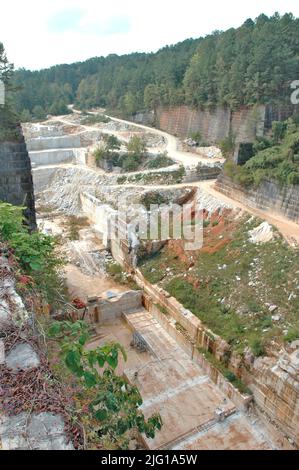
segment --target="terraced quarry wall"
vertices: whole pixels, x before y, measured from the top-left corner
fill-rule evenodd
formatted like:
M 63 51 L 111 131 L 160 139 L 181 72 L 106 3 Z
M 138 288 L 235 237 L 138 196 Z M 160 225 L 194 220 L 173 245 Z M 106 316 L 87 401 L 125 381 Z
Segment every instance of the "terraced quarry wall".
M 35 214 L 33 184 L 31 170 L 31 164 L 25 142 L 21 133 L 19 142 L 15 143 L 8 142 L 0 143 L 0 200 L 16 205 L 25 206 L 27 210 L 25 214 L 31 226 L 35 227 L 36 223 Z
M 247 189 L 235 183 L 225 175 L 221 174 L 216 183 L 217 190 L 230 197 L 250 207 L 268 211 L 270 210 L 282 215 L 292 220 L 297 223 L 299 222 L 299 186 L 295 186 L 281 187 L 276 181 L 264 181 L 257 188 Z
M 286 353 L 279 358 L 266 358 L 257 359 L 252 366 L 239 364 L 237 369 L 233 367 L 235 356 L 232 354 L 230 367 L 252 390 L 255 403 L 260 411 L 267 416 L 277 429 L 289 438 L 289 440 L 299 447 L 299 438 L 298 425 L 299 399 L 298 392 L 299 382 L 298 378 L 299 364 L 298 351 L 291 355 Z M 204 358 L 198 348 L 204 349 L 212 353 L 216 359 L 222 361 L 226 351 L 226 343 L 206 327 L 200 320 L 187 310 L 173 297 L 169 297 L 163 289 L 149 283 L 138 269 L 134 275 L 137 284 L 145 291 L 147 297 L 145 301 L 146 307 L 158 320 L 190 357 L 197 363 L 201 365 L 209 376 L 230 398 L 238 408 L 246 407 L 250 402 L 251 398 L 242 394 L 231 384 L 227 381 L 219 371 Z M 175 328 L 178 323 L 181 327 L 181 332 Z
M 157 109 L 156 114 L 157 126 L 164 131 L 182 138 L 187 138 L 194 132 L 199 132 L 206 142 L 214 143 L 218 142 L 229 136 L 230 132 L 234 135 L 237 143 L 250 142 L 254 141 L 256 133 L 263 133 L 265 114 L 265 107 L 261 106 L 257 108 L 241 108 L 240 110 L 232 112 L 229 108 L 219 107 L 212 110 L 207 109 L 203 110 L 193 109 L 186 106 L 176 106 L 178 107 L 160 108 Z

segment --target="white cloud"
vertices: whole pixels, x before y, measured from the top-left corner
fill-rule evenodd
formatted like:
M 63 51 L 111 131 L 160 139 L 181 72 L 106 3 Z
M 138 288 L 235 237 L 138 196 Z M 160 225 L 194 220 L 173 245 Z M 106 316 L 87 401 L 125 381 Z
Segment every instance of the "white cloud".
M 60 63 L 69 63 L 91 57 L 116 53 L 121 54 L 136 51 L 153 51 L 167 44 L 171 44 L 188 38 L 205 35 L 217 29 L 223 30 L 233 26 L 238 26 L 249 17 L 254 18 L 261 13 L 272 14 L 277 10 L 281 13 L 292 12 L 295 16 L 299 16 L 299 0 L 254 0 L 246 3 L 233 0 L 212 0 L 208 1 L 196 0 L 185 0 L 181 3 L 170 0 L 83 0 L 46 0 L 42 1 L 30 0 L 24 2 L 9 0 L 1 14 L 1 28 L 0 39 L 4 44 L 10 59 L 16 66 L 36 69 Z

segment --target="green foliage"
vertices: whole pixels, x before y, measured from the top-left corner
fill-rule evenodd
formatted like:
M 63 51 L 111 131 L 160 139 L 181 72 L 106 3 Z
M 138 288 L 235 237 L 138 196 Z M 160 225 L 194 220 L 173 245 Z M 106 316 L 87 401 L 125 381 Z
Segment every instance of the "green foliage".
M 165 167 L 170 166 L 174 163 L 172 159 L 168 157 L 168 154 L 166 150 L 165 152 L 152 159 L 151 158 L 147 164 L 147 168 L 150 169 L 157 169 Z
M 57 268 L 62 265 L 62 259 L 55 255 L 55 240 L 51 237 L 38 232 L 29 233 L 24 221 L 23 208 L 14 206 L 7 203 L 0 203 L 0 238 L 8 242 L 10 246 L 14 251 L 15 256 L 24 272 L 32 276 L 35 282 L 48 301 L 52 301 L 54 296 L 53 289 L 56 288 L 59 281 L 57 275 Z
M 281 142 L 285 135 L 286 129 L 287 127 L 286 122 L 278 121 L 273 121 L 272 126 L 272 131 L 274 144 L 279 144 L 277 143 Z
M 133 154 L 129 154 L 125 156 L 124 156 L 121 161 L 121 165 L 124 171 L 127 172 L 133 172 L 138 170 L 141 160 L 142 159 L 138 156 Z
M 17 115 L 14 110 L 12 100 L 15 90 L 12 84 L 13 72 L 13 65 L 9 63 L 3 45 L 0 41 L 0 81 L 4 84 L 5 90 L 5 104 L 0 104 L 0 142 L 18 142 L 20 138 L 19 119 Z
M 122 56 L 110 55 L 68 65 L 61 65 L 38 71 L 18 70 L 15 77 L 16 85 L 21 87 L 17 94 L 16 104 L 19 113 L 26 109 L 32 114 L 35 106 L 40 104 L 47 114 L 51 105 L 54 101 L 62 99 L 67 103 L 74 103 L 82 109 L 98 106 L 120 111 L 125 115 L 130 116 L 138 110 L 151 110 L 163 105 L 173 105 L 186 104 L 197 107 L 212 107 L 222 105 L 234 108 L 246 105 L 277 103 L 289 104 L 290 89 L 289 85 L 290 79 L 295 79 L 298 68 L 298 21 L 291 13 L 281 16 L 275 14 L 271 17 L 262 15 L 254 21 L 250 19 L 238 28 L 231 28 L 224 32 L 217 31 L 204 38 L 186 40 L 173 46 L 167 46 L 153 54 L 137 53 Z
M 254 339 L 250 345 L 251 349 L 253 354 L 257 357 L 263 356 L 265 353 L 264 345 L 262 341 L 258 339 Z
M 196 106 L 210 106 L 221 105 L 228 106 L 233 109 L 245 105 L 280 103 L 289 104 L 289 77 L 294 75 L 298 62 L 297 52 L 299 20 L 288 14 L 280 16 L 276 13 L 271 18 L 261 14 L 255 21 L 249 20 L 237 29 L 231 28 L 225 32 L 217 31 L 204 39 L 200 44 L 185 75 L 184 85 L 187 103 Z M 284 41 L 279 40 L 283 37 Z
M 127 146 L 128 153 L 133 156 L 138 158 L 143 157 L 146 153 L 147 151 L 146 144 L 143 138 L 138 136 L 133 136 L 128 143 Z
M 192 132 L 190 136 L 193 141 L 199 146 L 200 145 L 202 141 L 202 137 L 200 133 L 201 132 Z
M 273 321 L 265 302 L 277 305 L 284 318 L 284 324 L 289 324 L 289 330 L 294 329 L 299 331 L 299 322 L 298 318 L 299 298 L 289 299 L 290 293 L 295 292 L 298 281 L 299 254 L 288 246 L 277 234 L 271 242 L 258 245 L 252 244 L 248 238 L 248 232 L 260 224 L 260 220 L 249 221 L 243 219 L 238 223 L 239 227 L 232 230 L 230 223 L 222 228 L 223 239 L 228 243 L 215 252 L 201 251 L 197 253 L 194 267 L 188 276 L 190 282 L 182 275 L 189 267 L 167 248 L 162 249 L 159 253 L 149 258 L 144 257 L 139 264 L 141 271 L 150 282 L 161 286 L 191 311 L 213 332 L 226 340 L 235 352 L 242 354 L 245 348 L 253 346 L 255 353 L 259 354 L 258 348 L 266 346 L 273 340 L 280 344 L 284 339 L 284 327 Z M 173 275 L 171 281 L 166 274 L 169 267 Z M 250 282 L 254 278 L 257 286 L 250 286 Z M 206 247 L 209 248 L 209 234 Z
M 202 348 L 198 348 L 199 352 L 204 356 L 207 361 L 211 363 L 214 367 L 220 371 L 226 379 L 234 385 L 240 392 L 240 393 L 245 394 L 252 395 L 252 391 L 232 372 L 229 370 L 223 362 L 221 362 L 214 357 L 212 353 Z
M 167 203 L 169 201 L 163 195 L 158 192 L 153 191 L 151 192 L 147 192 L 143 194 L 140 200 L 140 203 L 145 206 L 146 210 L 150 210 L 151 205 L 162 205 Z
M 219 144 L 222 154 L 225 158 L 228 158 L 232 156 L 234 149 L 235 144 L 235 140 L 233 136 L 231 135 L 228 136 L 228 137 L 222 140 Z
M 61 355 L 67 367 L 80 381 L 83 388 L 92 390 L 94 398 L 89 404 L 89 413 L 99 424 L 97 431 L 98 435 L 102 438 L 108 437 L 114 443 L 121 445 L 131 430 L 137 430 L 150 438 L 154 438 L 156 431 L 161 429 L 162 423 L 160 415 L 156 414 L 146 419 L 139 408 L 142 404 L 142 399 L 137 387 L 132 385 L 122 376 L 116 374 L 120 353 L 126 361 L 126 353 L 122 346 L 116 343 L 106 344 L 91 350 L 86 348 L 87 344 L 90 339 L 89 328 L 85 321 L 72 322 L 54 322 L 49 330 L 49 335 L 60 340 Z
M 284 337 L 284 341 L 288 343 L 293 343 L 291 342 L 295 341 L 299 339 L 299 329 L 293 328 L 292 327 Z
M 119 165 L 119 160 L 120 156 L 117 151 L 121 148 L 121 143 L 117 137 L 113 135 L 108 135 L 104 137 L 104 145 L 98 146 L 94 152 L 94 156 L 97 164 L 100 166 L 106 161 L 108 165 L 115 166 Z
M 71 114 L 72 111 L 67 107 L 67 105 L 66 101 L 62 98 L 58 99 L 60 100 L 55 100 L 49 109 L 49 113 L 55 116 Z
M 119 139 L 114 135 L 106 135 L 104 138 L 104 139 L 106 143 L 106 149 L 109 151 L 115 150 L 119 150 L 121 147 L 121 143 Z
M 98 164 L 107 158 L 107 149 L 106 151 L 105 147 L 97 147 L 94 152 L 93 154 L 95 158 L 95 159 Z
M 82 124 L 85 125 L 91 125 L 99 123 L 108 123 L 110 122 L 110 118 L 109 117 L 104 115 L 105 114 L 91 114 L 87 113 L 87 116 L 82 120 Z
M 47 114 L 44 108 L 40 105 L 36 105 L 32 110 L 32 114 L 34 119 L 40 121 L 42 121 L 46 119 L 47 118 Z
M 273 123 L 273 139 L 259 139 L 254 146 L 256 154 L 245 163 L 242 167 L 237 165 L 230 161 L 226 163 L 224 169 L 225 173 L 237 183 L 245 187 L 258 186 L 263 180 L 272 179 L 276 180 L 282 185 L 288 185 L 299 184 L 299 162 L 297 156 L 299 153 L 299 129 L 293 120 L 289 119 L 288 121 L 280 123 Z

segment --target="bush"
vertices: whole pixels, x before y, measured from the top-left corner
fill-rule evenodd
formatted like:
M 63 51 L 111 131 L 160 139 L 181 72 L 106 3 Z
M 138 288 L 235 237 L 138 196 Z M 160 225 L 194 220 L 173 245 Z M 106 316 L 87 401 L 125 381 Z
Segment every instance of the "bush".
M 295 341 L 299 339 L 299 330 L 292 328 L 294 329 L 290 329 L 286 335 L 284 337 L 284 341 L 288 343 L 293 343 L 291 342 Z
M 287 127 L 286 122 L 278 121 L 273 121 L 272 126 L 272 131 L 274 143 L 278 143 L 279 142 L 284 138 L 286 131 Z
M 145 193 L 141 198 L 141 204 L 145 206 L 147 210 L 150 210 L 150 206 L 153 205 L 160 205 L 165 204 L 168 202 L 166 198 L 164 196 L 157 192 L 147 192 L 149 193 Z
M 235 140 L 233 136 L 231 135 L 228 136 L 228 137 L 222 140 L 219 144 L 222 154 L 225 158 L 228 158 L 232 156 L 234 150 L 235 144 Z
M 107 152 L 105 148 L 103 147 L 98 147 L 94 152 L 93 154 L 97 163 L 99 163 L 107 158 Z
M 167 152 L 164 152 L 164 153 L 152 159 L 148 162 L 147 167 L 150 169 L 156 169 L 169 166 L 173 164 L 174 164 L 173 160 L 169 158 Z
M 299 185 L 299 172 L 291 172 L 290 174 L 289 172 L 287 179 L 287 183 L 290 185 Z
M 257 339 L 251 342 L 250 346 L 253 354 L 257 357 L 263 356 L 265 353 L 264 345 L 263 344 L 261 340 Z
M 57 275 L 57 268 L 63 264 L 63 260 L 55 254 L 55 248 L 56 244 L 54 238 L 39 232 L 30 233 L 24 223 L 23 208 L 14 206 L 7 203 L 0 203 L 0 238 L 8 243 L 10 247 L 14 250 L 14 254 L 21 267 L 24 272 L 32 277 L 37 286 L 49 302 L 52 302 L 56 296 L 54 292 L 58 287 L 59 283 L 59 279 Z
M 89 114 L 82 120 L 82 124 L 85 125 L 101 123 L 106 123 L 110 122 L 110 118 L 106 116 L 104 114 L 100 114 L 92 115 L 94 114 Z
M 140 163 L 140 159 L 138 156 L 134 155 L 130 154 L 132 155 L 127 155 L 126 157 L 122 159 L 122 169 L 126 172 L 133 172 L 138 170 Z
M 299 185 L 299 168 L 297 156 L 299 153 L 299 130 L 293 120 L 286 122 L 281 122 L 273 123 L 274 135 L 274 139 L 260 138 L 255 142 L 253 147 L 255 155 L 248 160 L 242 167 L 229 160 L 224 166 L 224 173 L 235 182 L 245 187 L 258 187 L 263 180 L 275 179 L 281 186 L 288 185 Z
M 129 154 L 136 156 L 139 158 L 145 155 L 147 150 L 146 145 L 146 144 L 143 138 L 137 136 L 133 136 L 130 140 L 127 145 L 127 149 Z

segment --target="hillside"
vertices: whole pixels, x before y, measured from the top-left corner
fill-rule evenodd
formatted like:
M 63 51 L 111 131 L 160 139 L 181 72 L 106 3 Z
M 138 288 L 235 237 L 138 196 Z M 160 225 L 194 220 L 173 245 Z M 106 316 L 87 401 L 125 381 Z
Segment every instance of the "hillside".
M 248 159 L 244 165 L 238 165 L 230 161 L 225 164 L 225 174 L 229 177 L 236 183 L 244 187 L 256 187 L 264 180 L 276 180 L 281 186 L 288 185 L 299 185 L 299 129 L 298 118 L 295 119 L 289 119 L 284 122 L 274 122 L 272 126 L 272 132 L 266 137 L 258 138 L 253 145 L 252 151 L 253 155 Z
M 45 70 L 37 71 L 20 70 L 16 72 L 15 81 L 22 88 L 17 92 L 16 105 L 24 120 L 28 120 L 33 116 L 40 120 L 48 113 L 57 114 L 66 112 L 66 104 L 73 102 L 82 108 L 101 106 L 116 110 L 124 115 L 133 115 L 137 110 L 154 108 L 160 105 L 172 105 L 185 104 L 197 107 L 229 106 L 232 110 L 243 105 L 289 103 L 290 84 L 299 74 L 299 20 L 291 14 L 280 16 L 276 14 L 271 17 L 261 15 L 254 21 L 249 19 L 237 29 L 232 28 L 224 32 L 217 31 L 204 38 L 187 40 L 172 46 L 168 46 L 155 53 L 135 53 L 122 56 L 112 55 L 90 59 L 84 62 L 67 65 L 58 65 Z

